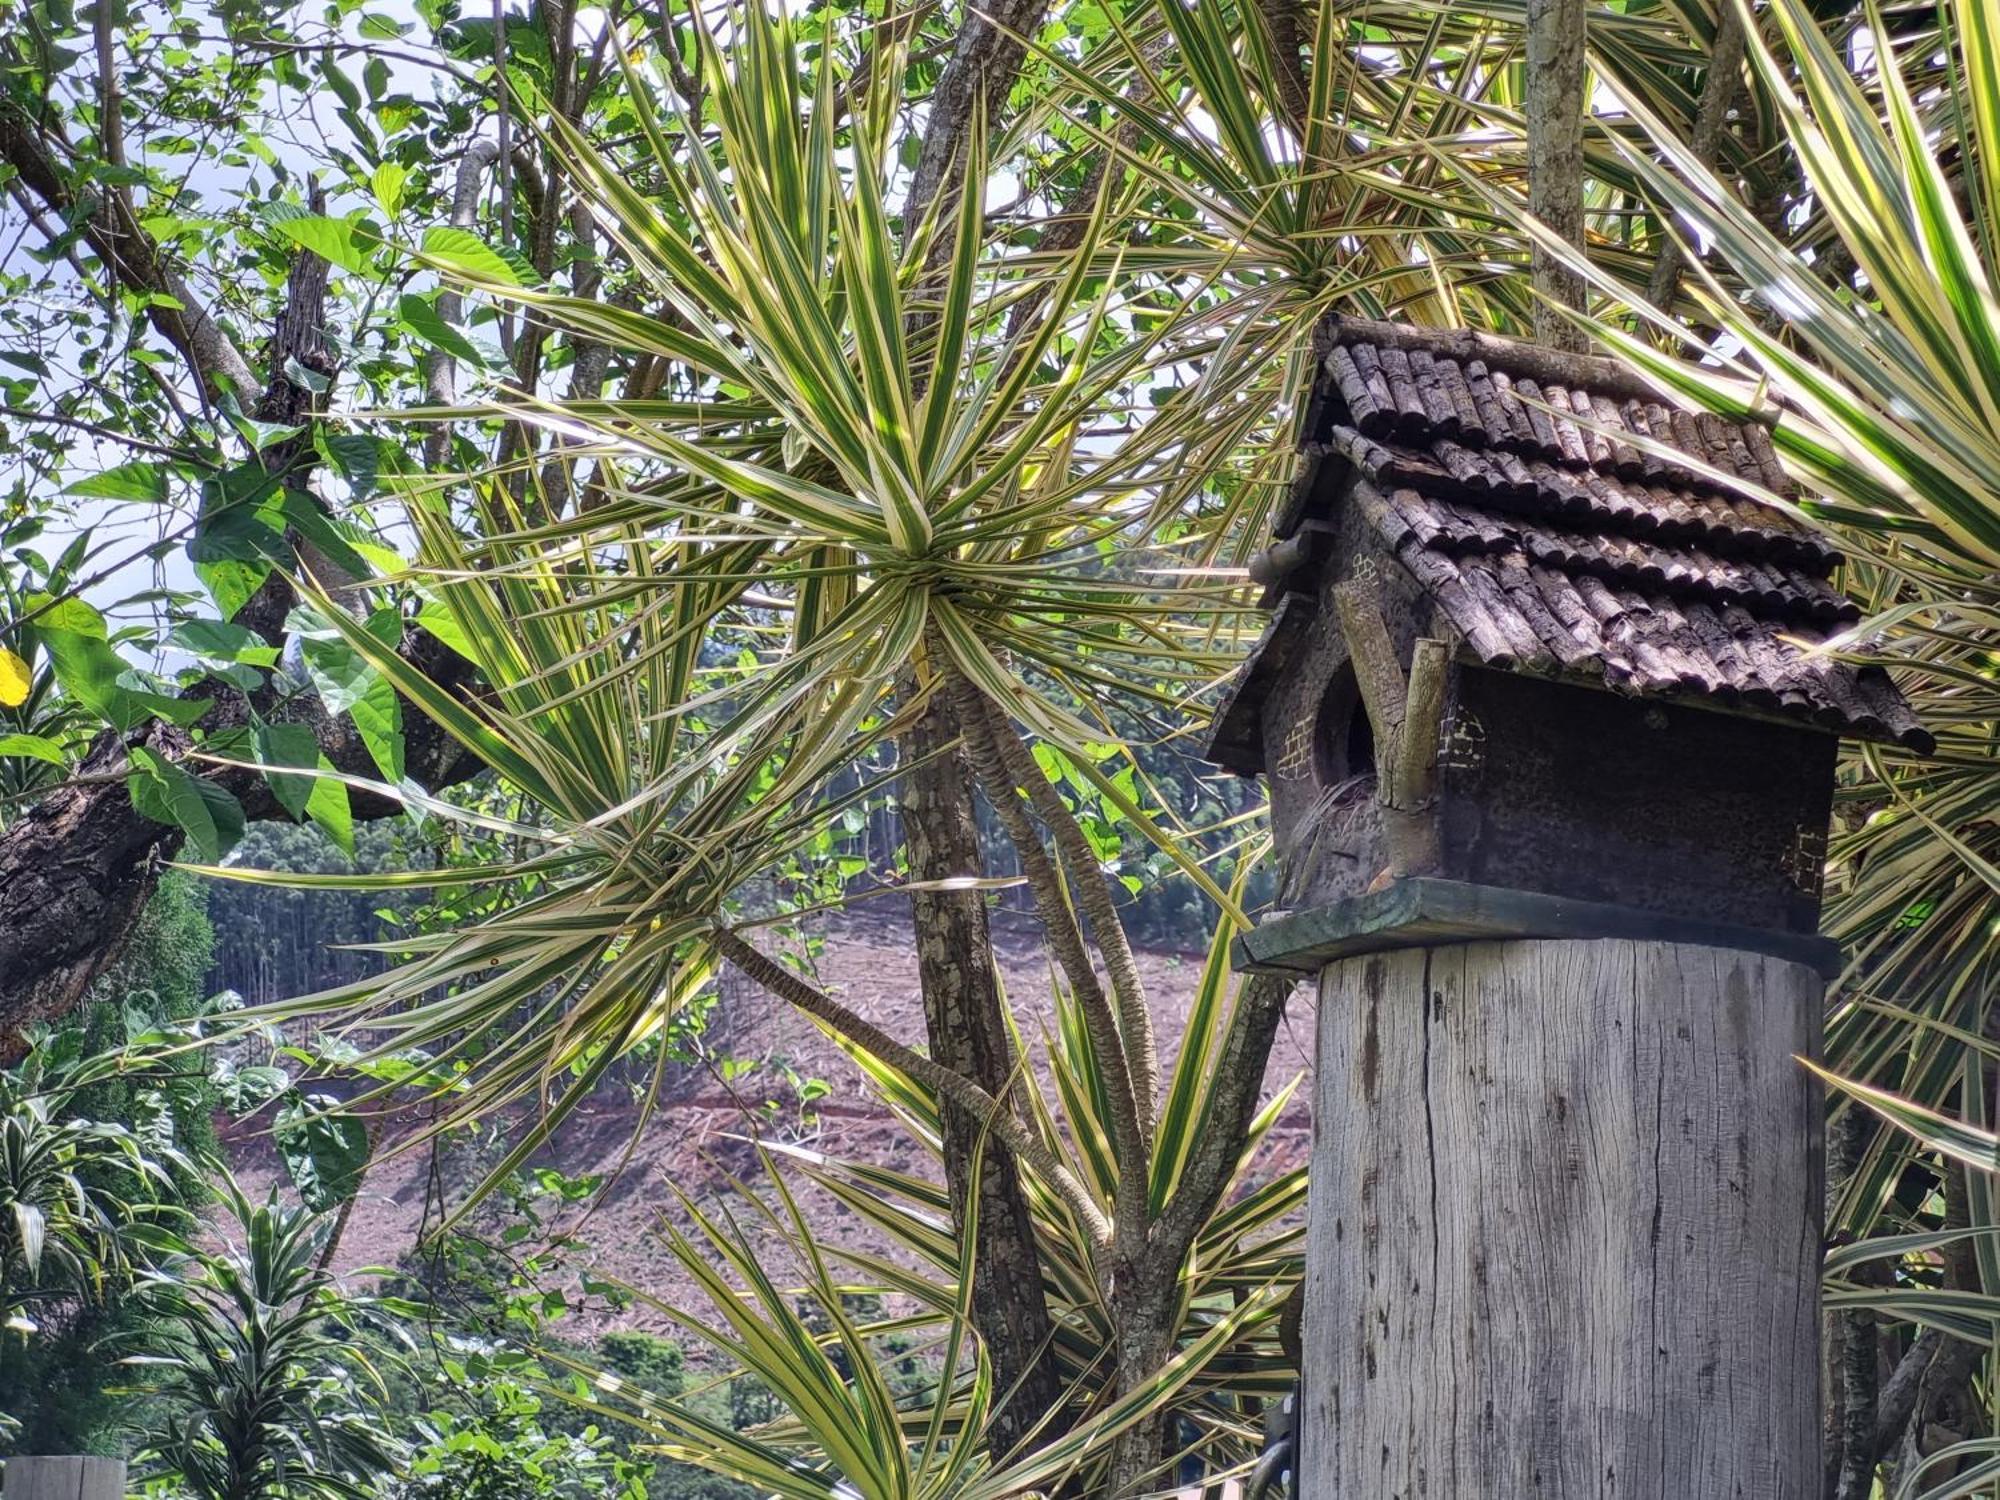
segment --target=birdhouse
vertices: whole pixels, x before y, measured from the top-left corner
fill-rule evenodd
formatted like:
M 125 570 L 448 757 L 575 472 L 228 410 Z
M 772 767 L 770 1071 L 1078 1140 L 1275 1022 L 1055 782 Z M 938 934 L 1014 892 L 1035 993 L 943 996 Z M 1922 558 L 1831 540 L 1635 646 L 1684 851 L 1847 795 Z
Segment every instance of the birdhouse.
M 1300 471 L 1251 576 L 1263 584 L 1271 622 L 1216 720 L 1207 756 L 1228 770 L 1266 777 L 1283 873 L 1279 918 L 1244 939 L 1242 962 L 1310 972 L 1386 927 L 1433 938 L 1497 933 L 1583 936 L 1605 923 L 1624 936 L 1740 935 L 1739 945 L 1823 962 L 1816 934 L 1838 738 L 1932 746 L 1885 672 L 1813 651 L 1860 616 L 1830 580 L 1838 558 L 1825 539 L 1785 509 L 1745 497 L 1735 478 L 1782 498 L 1793 493 L 1764 428 L 1673 407 L 1618 363 L 1472 334 L 1336 319 L 1321 328 Z

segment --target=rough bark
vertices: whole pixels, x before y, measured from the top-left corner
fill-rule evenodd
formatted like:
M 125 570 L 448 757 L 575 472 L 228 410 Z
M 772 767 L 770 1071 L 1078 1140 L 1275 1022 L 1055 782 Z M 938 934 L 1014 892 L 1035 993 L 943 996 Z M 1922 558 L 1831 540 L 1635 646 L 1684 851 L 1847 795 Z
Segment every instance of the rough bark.
M 940 193 L 954 190 L 975 109 L 982 110 L 990 128 L 1011 88 L 1025 54 L 1023 39 L 1034 34 L 1048 8 L 1048 0 L 998 0 L 989 6 L 968 7 L 951 57 L 940 73 L 929 103 L 930 114 L 907 195 L 906 233 L 922 219 Z M 951 205 L 948 198 L 938 209 L 948 223 Z M 949 236 L 941 236 L 940 249 L 949 250 Z
M 142 746 L 175 760 L 194 747 L 191 732 L 158 721 L 126 735 L 107 732 L 94 744 L 71 783 L 43 797 L 0 835 L 0 1047 L 25 1024 L 63 1014 L 81 1000 L 91 981 L 113 960 L 152 891 L 159 872 L 182 848 L 180 829 L 153 822 L 135 810 L 123 779 L 131 747 Z M 411 711 L 404 718 L 408 774 L 426 785 L 441 787 L 472 774 L 479 765 L 425 718 Z M 327 717 L 314 697 L 295 698 L 267 717 L 308 724 L 336 769 L 368 777 L 376 774 L 371 757 L 351 725 Z M 236 796 L 252 821 L 287 817 L 258 772 L 188 766 Z M 427 636 L 411 631 L 404 654 L 446 686 L 463 685 L 464 663 Z M 199 726 L 212 734 L 247 724 L 249 705 L 241 695 L 225 693 Z M 382 799 L 356 795 L 352 800 L 357 819 L 389 816 L 401 807 Z
M 1061 1406 L 1063 1392 L 1031 1215 L 1013 1159 L 966 1110 L 947 1103 L 942 1112 L 944 1167 L 957 1222 L 964 1224 L 975 1167 L 979 1191 L 972 1315 L 992 1364 L 999 1393 L 988 1439 L 997 1455 L 1059 1435 L 1061 1425 L 1044 1419 Z M 931 1057 L 1003 1100 L 1014 1083 L 1014 1059 L 995 977 L 985 901 L 980 891 L 924 889 L 912 897 L 919 974 Z M 903 781 L 903 818 L 912 880 L 932 882 L 983 874 L 967 765 L 958 750 L 940 753 L 960 737 L 943 695 L 935 693 L 902 745 L 914 765 Z
M 107 731 L 91 747 L 72 782 L 47 795 L 0 833 L 0 1051 L 30 1022 L 59 1015 L 79 1002 L 92 980 L 118 955 L 161 870 L 181 849 L 180 830 L 148 820 L 134 808 L 121 776 L 136 745 L 177 759 L 194 746 L 190 732 L 157 721 L 125 735 Z M 153 326 L 183 357 L 206 391 L 228 390 L 261 421 L 287 426 L 311 421 L 315 393 L 286 375 L 289 362 L 321 375 L 331 374 L 323 327 L 328 268 L 318 257 L 302 253 L 294 261 L 266 351 L 270 379 L 261 382 L 237 347 L 115 192 L 85 204 L 67 174 L 63 144 L 13 101 L 0 97 L 0 160 L 15 169 L 17 189 L 64 215 L 88 211 L 86 241 L 120 283 L 173 300 L 148 307 Z M 243 726 L 253 708 L 266 719 L 306 722 L 337 770 L 372 776 L 373 763 L 352 727 L 327 718 L 314 698 L 278 702 L 268 686 L 251 698 L 208 682 L 189 691 L 215 703 L 197 727 L 209 734 Z M 407 761 L 412 777 L 442 786 L 472 773 L 478 766 L 427 719 L 406 714 Z M 240 610 L 235 621 L 276 644 L 294 598 L 288 582 L 276 574 Z M 198 772 L 232 792 L 253 820 L 284 816 L 259 773 L 211 767 Z M 309 432 L 267 448 L 259 459 L 293 488 L 306 489 L 313 459 Z M 405 638 L 404 654 L 448 688 L 464 687 L 465 663 L 414 630 Z M 302 564 L 329 586 L 347 581 L 329 561 L 293 536 Z M 356 817 L 378 817 L 399 810 L 387 800 L 355 797 Z
M 1525 101 L 1530 212 L 1570 245 L 1584 246 L 1583 179 L 1583 140 L 1586 109 L 1585 0 L 1527 0 Z M 1560 349 L 1581 351 L 1587 345 L 1583 334 L 1561 313 L 1561 307 L 1584 307 L 1584 280 L 1539 245 L 1532 257 L 1533 284 L 1541 297 L 1534 312 L 1536 341 Z
M 1740 91 L 1746 40 L 1741 13 L 1732 2 L 1721 5 L 1689 147 L 1696 159 L 1712 167 L 1718 159 L 1731 108 Z M 1683 260 L 1678 243 L 1667 237 L 1649 280 L 1647 296 L 1654 306 L 1667 309 L 1676 295 Z
M 1330 964 L 1322 975 L 1305 1323 L 1302 1495 L 1412 1500 L 1418 1495 L 1683 1500 L 1692 1495 L 1805 1500 L 1818 1490 L 1818 1287 L 1821 1250 L 1820 1090 L 1795 1059 L 1818 1053 L 1822 986 L 1810 969 L 1773 958 L 1688 945 L 1627 941 L 1530 940 L 1378 953 Z

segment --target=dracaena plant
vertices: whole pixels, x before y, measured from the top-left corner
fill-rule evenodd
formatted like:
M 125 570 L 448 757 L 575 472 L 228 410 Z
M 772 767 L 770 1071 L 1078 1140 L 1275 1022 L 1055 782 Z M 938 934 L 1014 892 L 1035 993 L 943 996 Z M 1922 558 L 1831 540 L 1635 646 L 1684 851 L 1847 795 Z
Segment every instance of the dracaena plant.
M 596 218 L 672 317 L 624 312 L 523 285 L 498 257 L 414 251 L 495 299 L 677 362 L 685 397 L 629 401 L 498 395 L 487 409 L 556 437 L 563 483 L 542 462 L 472 477 L 456 510 L 435 476 L 402 477 L 421 556 L 408 582 L 475 670 L 476 693 L 452 693 L 324 595 L 314 617 L 503 780 L 522 808 L 508 820 L 429 802 L 441 817 L 482 818 L 523 852 L 508 865 L 411 878 L 527 882 L 520 899 L 456 931 L 398 944 L 400 960 L 375 979 L 282 1007 L 373 1029 L 378 1049 L 421 1048 L 470 1067 L 459 1111 L 539 1094 L 545 1108 L 489 1183 L 535 1148 L 616 1059 L 657 1031 L 724 960 L 931 1091 L 1064 1207 L 1083 1243 L 1116 1350 L 1098 1372 L 1105 1401 L 1130 1402 L 1178 1357 L 1183 1264 L 1236 1178 L 1287 982 L 1251 979 L 1230 1014 L 1200 1132 L 1167 1178 L 1154 1170 L 1163 1117 L 1151 1008 L 1095 846 L 1034 755 L 1052 756 L 1173 859 L 1233 919 L 1241 914 L 1188 837 L 1100 747 L 1116 735 L 1110 703 L 1176 710 L 1226 664 L 1185 627 L 1236 612 L 1222 592 L 1144 571 L 1136 550 L 1191 505 L 1207 480 L 1198 454 L 1239 405 L 1226 381 L 1200 406 L 1144 402 L 1147 373 L 1189 347 L 1110 248 L 1124 189 L 1107 179 L 1091 203 L 1074 259 L 1053 268 L 1020 253 L 990 221 L 985 189 L 1008 150 L 975 122 L 959 155 L 958 189 L 892 215 L 895 53 L 875 55 L 858 97 L 831 41 L 809 62 L 784 14 L 758 3 L 731 10 L 727 46 L 698 31 L 704 113 L 658 117 L 635 77 L 636 158 L 609 155 L 556 117 L 547 137 Z M 749 889 L 840 810 L 831 779 L 887 738 L 900 745 L 900 777 L 965 759 L 946 795 L 969 807 L 976 775 L 1021 858 L 1091 1054 L 1105 1136 L 1102 1162 L 1066 1160 L 1018 1080 L 976 1077 L 886 1033 L 755 942 L 739 906 Z M 1162 1469 L 1169 1437 L 1165 1410 L 1148 1410 L 1110 1432 L 1109 1484 L 1130 1491 Z M 978 872 L 951 868 L 911 881 L 914 890 L 977 886 Z M 926 745 L 911 726 L 940 713 L 949 732 Z M 952 962 L 991 968 L 975 942 Z
M 549 1384 L 548 1393 L 640 1429 L 664 1456 L 752 1485 L 775 1500 L 997 1500 L 1104 1491 L 1103 1469 L 1123 1433 L 1155 1423 L 1160 1412 L 1198 1409 L 1204 1402 L 1192 1392 L 1216 1388 L 1228 1350 L 1275 1317 L 1278 1288 L 1268 1279 L 1216 1307 L 1142 1384 L 1115 1396 L 1085 1379 L 1100 1398 L 1072 1422 L 1042 1415 L 1054 1437 L 1012 1455 L 997 1455 L 980 1440 L 995 1393 L 992 1372 L 971 1332 L 969 1274 L 941 1284 L 898 1270 L 880 1258 L 823 1244 L 767 1154 L 767 1194 L 738 1185 L 743 1216 L 681 1202 L 690 1229 L 664 1228 L 667 1249 L 703 1294 L 704 1309 L 664 1301 L 637 1287 L 629 1291 L 727 1361 L 730 1378 L 753 1374 L 769 1388 L 781 1411 L 777 1418 L 749 1431 L 736 1431 L 559 1350 L 540 1351 L 547 1362 L 572 1373 L 570 1384 Z M 883 1345 L 892 1337 L 931 1377 L 900 1394 L 885 1376 Z M 901 1298 L 911 1310 L 874 1318 L 861 1317 L 854 1306 L 886 1295 Z
M 1235 1341 L 1193 1373 L 1172 1397 L 1173 1424 L 1209 1473 L 1225 1472 L 1251 1461 L 1262 1442 L 1260 1407 L 1287 1394 L 1296 1375 L 1268 1292 L 1291 1292 L 1300 1278 L 1306 1176 L 1302 1167 L 1272 1171 L 1264 1147 L 1295 1092 L 1296 1079 L 1264 1102 L 1242 1138 L 1231 1187 L 1244 1189 L 1226 1208 L 1199 1225 L 1167 1344 L 1176 1353 L 1195 1347 L 1250 1300 L 1263 1299 L 1271 1312 L 1243 1326 Z M 953 1227 L 949 1194 L 931 1177 L 790 1145 L 768 1147 L 876 1231 L 899 1255 L 844 1249 L 829 1252 L 916 1304 L 941 1311 L 975 1269 Z M 1077 1405 L 1071 1421 L 1084 1421 L 1105 1398 L 1104 1356 L 1119 1334 L 1116 1290 L 1102 1274 L 1103 1252 L 1057 1191 L 1028 1171 L 1042 1269 L 1055 1320 L 1066 1397 Z M 1059 989 L 1047 1056 L 1054 1096 L 1028 1095 L 1033 1127 L 1049 1151 L 1082 1181 L 1105 1215 L 1116 1213 L 1119 1188 L 1113 1072 L 1106 1068 L 1075 994 Z M 1151 1196 L 1158 1205 L 1174 1200 L 1204 1132 L 1215 1127 L 1219 1063 L 1230 1036 L 1235 984 L 1228 964 L 1233 927 L 1221 925 L 1203 966 L 1151 1145 Z M 942 1161 L 938 1095 L 906 1072 L 835 1034 L 881 1099 L 925 1151 Z M 1105 1481 L 1100 1464 L 1083 1468 L 1088 1494 Z
M 1830 1258 L 1829 1302 L 1847 1314 L 1841 1338 L 1875 1340 L 1873 1315 L 1901 1326 L 1889 1336 L 1904 1389 L 1935 1359 L 1918 1406 L 1875 1407 L 1873 1380 L 1844 1379 L 1831 1395 L 1849 1417 L 1833 1461 L 1841 1494 L 1864 1494 L 1884 1461 L 1896 1493 L 1970 1493 L 1996 1471 L 1990 1430 L 1934 1456 L 1923 1451 L 1930 1403 L 1956 1399 L 1993 1355 L 1993 1314 L 2000 1309 L 2000 1216 L 1995 1188 L 1993 988 L 2000 931 L 2000 699 L 1994 670 L 2000 651 L 2000 345 L 2000 203 L 1992 168 L 2000 142 L 2000 9 L 1987 0 L 1956 0 L 1940 9 L 1940 30 L 1905 50 L 1856 52 L 1797 0 L 1775 0 L 1761 16 L 1742 8 L 1750 72 L 1778 115 L 1809 192 L 1792 239 L 1754 210 L 1641 100 L 1625 102 L 1641 133 L 1627 156 L 1661 213 L 1686 231 L 1695 327 L 1647 305 L 1593 322 L 1592 331 L 1682 400 L 1738 419 L 1763 420 L 1808 497 L 1802 506 L 1846 551 L 1845 584 L 1864 604 L 1867 618 L 1826 649 L 1875 648 L 1938 740 L 1934 756 L 1864 746 L 1845 762 L 1829 861 L 1825 923 L 1850 958 L 1830 997 L 1826 1051 L 1835 1144 L 1832 1230 L 1853 1244 Z M 1597 277 L 1616 310 L 1621 289 Z M 1858 18 L 1887 36 L 1873 10 Z
M 254 1205 L 226 1175 L 219 1185 L 231 1242 L 218 1251 L 182 1241 L 143 1274 L 135 1292 L 151 1321 L 126 1341 L 137 1348 L 124 1361 L 164 1415 L 140 1459 L 203 1500 L 274 1500 L 278 1496 L 357 1500 L 398 1464 L 398 1444 L 383 1415 L 389 1388 L 359 1329 L 378 1306 L 373 1298 L 347 1289 L 319 1262 L 333 1216 L 269 1201 Z
M 79 1094 L 116 1071 L 116 1059 L 53 1061 L 38 1047 L 17 1065 L 0 1071 L 0 1323 L 11 1336 L 36 1332 L 38 1304 L 78 1297 L 96 1300 L 117 1294 L 144 1263 L 179 1210 L 171 1170 L 186 1165 L 176 1152 L 145 1141 L 126 1124 L 78 1117 L 71 1107 Z

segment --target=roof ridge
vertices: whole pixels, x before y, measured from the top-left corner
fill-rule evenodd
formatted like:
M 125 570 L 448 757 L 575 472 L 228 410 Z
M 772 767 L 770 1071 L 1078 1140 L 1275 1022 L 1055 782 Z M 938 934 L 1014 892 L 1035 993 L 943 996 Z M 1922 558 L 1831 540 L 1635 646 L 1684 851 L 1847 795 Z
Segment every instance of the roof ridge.
M 1361 343 L 1452 358 L 1460 362 L 1478 361 L 1509 374 L 1634 399 L 1656 402 L 1674 408 L 1687 409 L 1615 359 L 1600 355 L 1563 351 L 1517 339 L 1470 329 L 1446 329 L 1354 317 L 1330 312 L 1323 323 L 1326 350 Z

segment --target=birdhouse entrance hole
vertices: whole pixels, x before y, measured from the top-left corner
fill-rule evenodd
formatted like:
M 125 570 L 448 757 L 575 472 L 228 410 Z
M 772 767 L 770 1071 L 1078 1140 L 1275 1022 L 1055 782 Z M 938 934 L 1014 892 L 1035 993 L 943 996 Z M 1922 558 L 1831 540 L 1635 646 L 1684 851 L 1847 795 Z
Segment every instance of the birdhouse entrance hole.
M 1360 697 L 1353 666 L 1345 664 L 1334 673 L 1321 700 L 1315 733 L 1317 777 L 1321 786 L 1329 787 L 1376 772 L 1375 750 L 1372 727 Z

